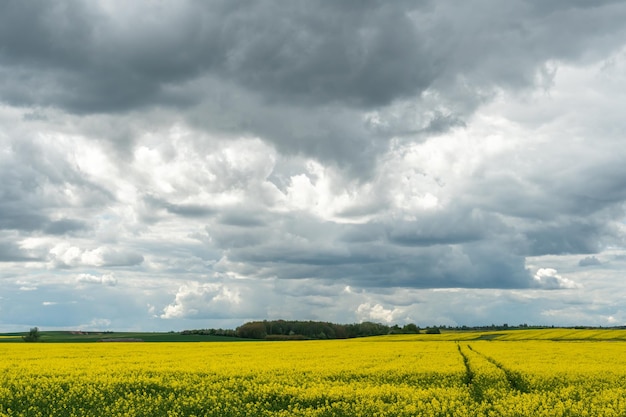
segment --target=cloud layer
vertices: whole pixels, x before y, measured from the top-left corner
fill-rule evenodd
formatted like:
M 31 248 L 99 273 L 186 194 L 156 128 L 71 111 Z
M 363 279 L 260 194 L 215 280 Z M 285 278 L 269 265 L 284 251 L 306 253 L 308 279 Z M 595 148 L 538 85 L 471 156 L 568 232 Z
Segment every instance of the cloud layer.
M 626 168 L 622 143 L 626 126 L 620 111 L 626 100 L 626 7 L 620 2 L 492 2 L 345 2 L 328 4 L 230 1 L 160 3 L 103 1 L 91 4 L 71 1 L 8 3 L 0 18 L 0 189 L 0 328 L 19 329 L 26 326 L 164 329 L 237 325 L 248 319 L 270 318 L 466 324 L 498 321 L 558 324 L 624 324 L 626 319 L 618 301 L 624 294 L 618 278 L 623 263 Z

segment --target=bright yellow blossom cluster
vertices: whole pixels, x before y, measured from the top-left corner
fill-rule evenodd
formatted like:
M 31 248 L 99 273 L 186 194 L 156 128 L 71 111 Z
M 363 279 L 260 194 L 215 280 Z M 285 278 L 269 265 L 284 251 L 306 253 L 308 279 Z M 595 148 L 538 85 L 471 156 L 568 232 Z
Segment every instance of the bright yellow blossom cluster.
M 583 416 L 626 416 L 626 342 L 556 342 L 531 340 L 515 342 L 490 342 L 482 341 L 472 342 L 468 346 L 481 355 L 491 364 L 504 372 L 509 386 L 508 392 L 503 391 L 500 399 L 495 402 L 502 409 L 511 409 L 515 403 L 520 415 Z
M 349 340 L 227 343 L 174 343 L 0 344 L 0 416 L 173 416 L 426 416 L 621 416 L 626 415 L 626 360 L 623 342 L 475 341 L 425 341 L 419 336 L 391 336 Z

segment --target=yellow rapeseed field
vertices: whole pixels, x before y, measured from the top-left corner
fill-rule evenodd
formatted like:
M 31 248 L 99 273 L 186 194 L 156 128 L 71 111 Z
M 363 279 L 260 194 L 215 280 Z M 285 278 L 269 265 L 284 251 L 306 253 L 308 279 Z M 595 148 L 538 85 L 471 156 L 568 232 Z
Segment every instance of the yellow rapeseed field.
M 626 416 L 626 343 L 601 341 L 527 341 L 429 340 L 423 336 L 403 335 L 348 340 L 228 343 L 124 343 L 0 344 L 0 416 L 349 416 Z

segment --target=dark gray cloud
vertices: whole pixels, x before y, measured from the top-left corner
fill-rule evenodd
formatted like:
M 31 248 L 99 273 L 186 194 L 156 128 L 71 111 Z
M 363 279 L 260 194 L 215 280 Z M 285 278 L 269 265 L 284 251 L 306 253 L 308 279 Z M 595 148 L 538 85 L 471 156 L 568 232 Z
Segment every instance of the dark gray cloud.
M 76 232 L 88 229 L 88 226 L 82 220 L 65 219 L 58 220 L 48 223 L 43 230 L 44 233 L 55 235 L 62 235 L 73 232 Z
M 582 220 L 578 220 L 570 222 L 566 221 L 557 225 L 545 225 L 535 230 L 527 232 L 527 236 L 530 243 L 530 255 L 535 256 L 539 255 L 558 254 L 578 254 L 597 253 L 602 247 L 606 246 L 605 240 L 608 241 L 611 235 L 606 224 L 596 224 Z
M 36 257 L 32 256 L 25 251 L 18 247 L 13 243 L 9 241 L 0 241 L 0 262 L 16 262 L 37 261 L 41 260 Z
M 140 254 L 131 252 L 125 252 L 113 249 L 111 250 L 106 250 L 102 255 L 102 266 L 107 267 L 134 266 L 141 264 L 144 260 L 144 256 Z
M 457 213 L 444 211 L 433 214 L 427 213 L 423 215 L 418 219 L 413 221 L 398 221 L 391 224 L 388 233 L 388 240 L 395 244 L 409 246 L 426 246 L 467 243 L 484 239 L 486 233 L 490 233 L 498 229 L 498 222 L 496 218 L 491 218 L 479 212 L 461 211 Z
M 426 55 L 424 44 L 408 14 L 413 9 L 404 4 L 391 5 L 381 2 L 352 3 L 344 4 L 328 3 L 324 4 L 267 2 L 248 7 L 232 8 L 226 16 L 223 30 L 232 36 L 223 70 L 230 77 L 249 88 L 262 91 L 268 100 L 295 101 L 301 104 L 318 104 L 339 101 L 349 105 L 370 107 L 384 105 L 398 98 L 411 96 L 424 90 L 435 76 L 436 70 L 434 62 L 421 58 Z
M 602 264 L 599 259 L 595 256 L 587 256 L 587 257 L 580 259 L 578 263 L 578 266 L 584 267 L 601 265 Z
M 267 1 L 248 3 L 217 1 L 203 4 L 188 2 L 144 8 L 138 5 L 122 12 L 72 1 L 52 4 L 41 1 L 27 4 L 7 2 L 2 20 L 2 63 L 5 68 L 23 68 L 49 75 L 42 82 L 63 86 L 74 85 L 73 93 L 62 88 L 47 97 L 45 88 L 35 96 L 23 98 L 22 104 L 60 105 L 74 111 L 113 111 L 153 102 L 169 85 L 183 82 L 209 72 L 264 94 L 269 101 L 295 101 L 299 104 L 341 102 L 351 105 L 374 107 L 423 92 L 437 79 L 465 73 L 474 78 L 524 85 L 532 82 L 535 68 L 548 58 L 576 59 L 587 53 L 600 54 L 599 45 L 609 48 L 617 45 L 606 42 L 606 33 L 622 32 L 623 8 L 616 2 L 598 2 L 584 8 L 572 3 L 543 7 L 522 1 L 510 2 L 494 9 L 491 2 L 484 1 L 461 5 L 453 2 L 374 2 L 313 4 L 306 2 L 284 2 Z M 560 29 L 582 22 L 577 31 L 566 34 Z M 27 82 L 38 82 L 27 73 L 21 73 Z M 24 85 L 22 91 L 33 92 L 32 85 Z M 54 94 L 69 94 L 64 99 Z
M 64 149 L 65 144 L 54 145 L 54 140 L 44 139 L 25 135 L 20 128 L 8 132 L 13 136 L 3 143 L 3 151 L 0 156 L 0 229 L 21 231 L 27 233 L 39 233 L 57 235 L 89 233 L 91 220 L 84 214 L 113 202 L 114 197 L 107 189 L 83 176 L 73 163 L 72 149 Z
M 379 105 L 423 90 L 434 76 L 432 65 L 420 60 L 420 43 L 413 24 L 407 15 L 406 5 L 399 7 L 374 2 L 360 4 L 356 7 L 335 4 L 315 5 L 304 2 L 292 3 L 265 2 L 250 4 L 216 1 L 204 5 L 188 2 L 139 10 L 131 9 L 125 14 L 110 15 L 106 11 L 75 2 L 66 2 L 52 5 L 42 1 L 24 5 L 9 2 L 2 24 L 2 63 L 5 68 L 19 69 L 18 76 L 45 87 L 34 96 L 32 85 L 2 95 L 13 104 L 61 106 L 75 112 L 117 111 L 147 104 L 159 99 L 167 104 L 167 85 L 185 82 L 205 73 L 212 73 L 262 93 L 270 100 L 324 103 L 340 100 L 357 105 Z M 25 33 L 21 22 L 28 22 L 31 29 Z M 71 85 L 74 91 L 55 87 Z
M 39 214 L 25 212 L 25 210 L 19 207 L 10 207 L 15 205 L 13 204 L 5 204 L 3 208 L 3 212 L 0 218 L 0 229 L 15 229 L 29 231 L 38 230 L 47 225 L 48 221 L 46 217 Z
M 243 210 L 235 210 L 220 214 L 220 223 L 225 225 L 243 227 L 248 228 L 261 227 L 266 225 L 265 220 L 260 216 L 258 212 Z
M 22 201 L 11 202 L 13 203 L 0 204 L 3 211 L 0 215 L 0 229 L 11 230 L 19 230 L 27 232 L 40 231 L 46 234 L 61 235 L 89 230 L 90 227 L 83 220 L 68 219 L 52 220 L 45 216 L 36 212 L 31 208 L 20 207 L 19 205 Z
M 536 85 L 538 72 L 550 77 L 544 66 L 547 60 L 579 60 L 603 55 L 620 45 L 626 11 L 616 2 L 598 2 L 586 7 L 571 2 L 547 7 L 519 0 L 495 7 L 488 0 L 459 5 L 455 2 L 372 2 L 325 3 L 261 1 L 252 4 L 217 0 L 209 3 L 183 2 L 118 9 L 113 5 L 88 5 L 78 2 L 8 2 L 1 18 L 0 100 L 13 105 L 55 107 L 74 113 L 114 113 L 147 107 L 162 106 L 183 110 L 197 107 L 202 115 L 192 112 L 191 119 L 202 118 L 205 128 L 257 134 L 278 145 L 281 150 L 304 154 L 356 168 L 356 172 L 364 172 L 389 136 L 406 134 L 406 126 L 382 135 L 363 126 L 361 110 L 379 109 L 405 99 L 423 100 L 422 93 L 430 91 L 437 107 L 417 108 L 416 119 L 435 111 L 436 116 L 420 128 L 424 132 L 443 131 L 462 124 L 478 105 L 493 95 L 495 87 L 522 88 Z
M 152 211 L 164 210 L 168 213 L 184 217 L 206 217 L 216 213 L 215 209 L 208 206 L 196 204 L 177 204 L 168 202 L 150 195 L 143 197 L 150 213 L 149 216 L 155 216 L 156 212 Z
M 362 287 L 374 287 L 449 288 L 453 287 L 488 288 L 526 288 L 532 286 L 532 278 L 524 265 L 524 257 L 510 253 L 508 244 L 480 242 L 479 235 L 467 236 L 465 231 L 455 234 L 455 223 L 446 224 L 442 221 L 421 236 L 413 230 L 410 241 L 397 241 L 383 226 L 374 224 L 353 226 L 345 225 L 340 227 L 331 223 L 321 224 L 312 219 L 300 216 L 292 219 L 283 219 L 280 226 L 272 223 L 265 228 L 240 228 L 208 227 L 207 232 L 221 248 L 227 248 L 228 267 L 240 274 L 266 278 L 275 277 L 279 279 L 302 279 L 315 278 Z M 412 225 L 405 223 L 399 223 L 396 230 L 405 230 Z M 436 236 L 431 235 L 434 229 L 439 229 Z

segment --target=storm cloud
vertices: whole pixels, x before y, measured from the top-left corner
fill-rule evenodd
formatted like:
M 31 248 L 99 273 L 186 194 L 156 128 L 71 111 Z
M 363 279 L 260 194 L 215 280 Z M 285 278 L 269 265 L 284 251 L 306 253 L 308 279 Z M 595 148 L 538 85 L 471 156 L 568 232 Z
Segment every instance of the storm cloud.
M 617 302 L 597 304 L 604 297 L 615 300 L 624 295 L 617 277 L 623 261 L 626 176 L 622 107 L 626 101 L 626 7 L 620 1 L 474 1 L 362 2 L 195 1 L 123 3 L 116 1 L 0 2 L 0 227 L 0 329 L 34 325 L 159 329 L 237 325 L 249 318 L 319 319 L 342 322 L 371 319 L 422 324 L 489 324 L 496 320 L 562 324 L 604 324 L 626 323 L 626 315 Z M 117 314 L 107 305 L 116 298 L 126 303 L 126 315 Z M 102 298 L 90 298 L 87 287 L 102 285 Z

